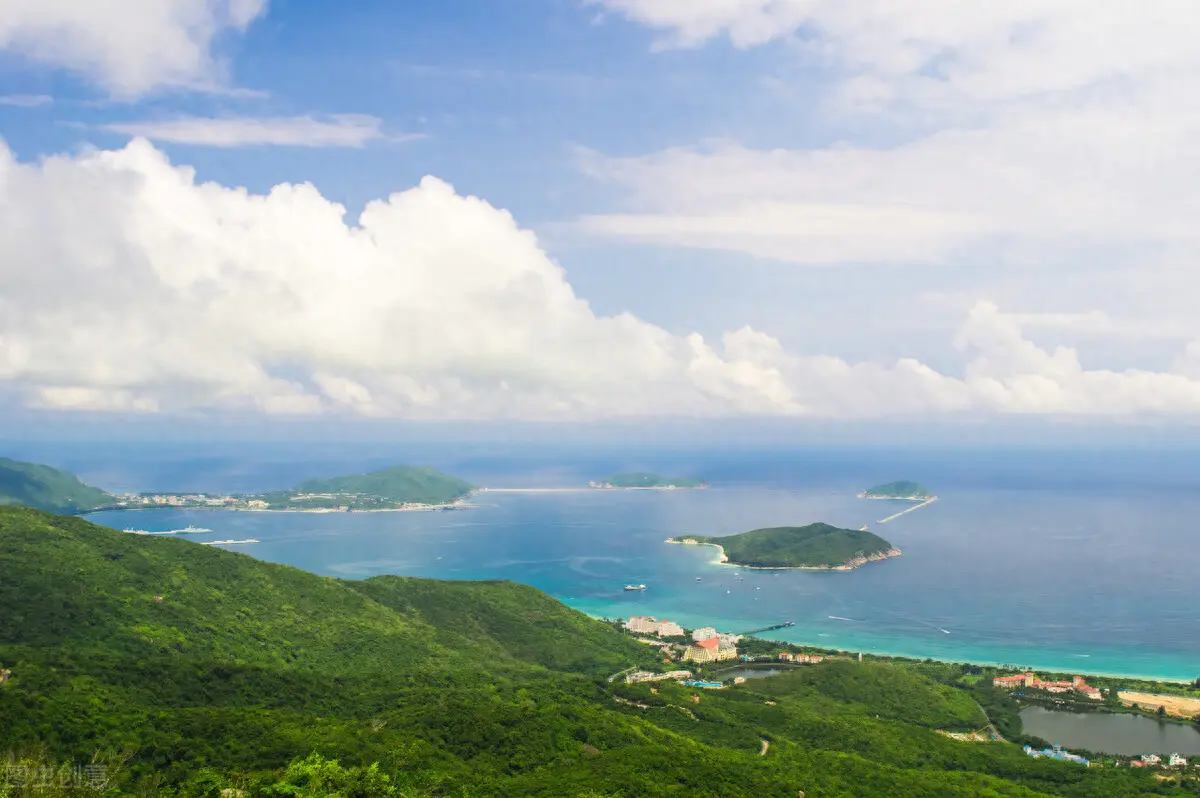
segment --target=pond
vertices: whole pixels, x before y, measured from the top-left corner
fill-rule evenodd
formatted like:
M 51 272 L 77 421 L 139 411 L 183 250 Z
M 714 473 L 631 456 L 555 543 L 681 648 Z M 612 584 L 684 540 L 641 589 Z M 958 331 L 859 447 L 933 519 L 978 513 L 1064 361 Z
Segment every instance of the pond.
M 1114 714 L 1103 712 L 1076 712 L 1046 709 L 1040 706 L 1028 706 L 1019 712 L 1026 732 L 1068 749 L 1077 748 L 1114 754 L 1133 755 L 1145 753 L 1170 754 L 1177 753 L 1186 756 L 1200 756 L 1200 728 L 1193 725 L 1169 722 L 1134 714 Z

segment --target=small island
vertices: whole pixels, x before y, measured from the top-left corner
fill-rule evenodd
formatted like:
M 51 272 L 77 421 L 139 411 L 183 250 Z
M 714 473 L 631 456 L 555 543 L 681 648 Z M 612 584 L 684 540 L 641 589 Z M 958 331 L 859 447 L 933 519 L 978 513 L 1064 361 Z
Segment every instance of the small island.
M 873 499 L 896 500 L 924 502 L 936 498 L 927 488 L 918 483 L 910 481 L 896 481 L 872 487 L 859 494 L 857 498 Z
M 865 530 L 842 529 L 822 522 L 805 526 L 766 528 L 724 537 L 686 536 L 668 539 L 667 543 L 716 546 L 720 551 L 720 562 L 750 569 L 850 570 L 870 562 L 900 556 L 902 552 L 887 541 Z
M 708 487 L 707 483 L 700 479 L 688 478 L 669 478 L 647 472 L 630 472 L 616 475 L 605 480 L 588 482 L 589 487 L 599 489 L 644 489 L 663 490 L 686 489 L 704 489 Z

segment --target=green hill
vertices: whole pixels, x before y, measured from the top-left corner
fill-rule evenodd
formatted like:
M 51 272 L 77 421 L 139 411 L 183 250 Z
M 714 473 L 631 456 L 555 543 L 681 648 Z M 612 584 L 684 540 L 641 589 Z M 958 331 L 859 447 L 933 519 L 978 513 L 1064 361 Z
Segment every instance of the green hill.
M 697 488 L 708 487 L 703 480 L 691 478 L 671 478 L 648 472 L 630 472 L 615 475 L 607 479 L 594 484 L 600 487 L 621 488 Z
M 0 505 L 23 505 L 52 512 L 65 513 L 79 513 L 115 503 L 114 497 L 103 491 L 84 484 L 71 473 L 47 466 L 0 458 Z
M 442 504 L 452 502 L 469 494 L 475 488 L 470 483 L 427 467 L 416 467 L 400 465 L 369 473 L 308 480 L 295 487 L 296 493 L 309 493 L 356 494 L 370 496 L 398 503 Z
M 822 523 L 816 523 L 801 527 L 783 527 L 759 529 L 733 536 L 715 537 L 686 536 L 698 542 L 722 546 L 729 563 L 750 567 L 792 567 L 825 568 L 853 567 L 871 559 L 878 559 L 897 554 L 889 542 L 867 531 L 843 529 Z
M 921 484 L 909 481 L 896 481 L 872 487 L 860 494 L 860 498 L 889 499 L 897 499 L 921 501 L 934 497 L 932 493 Z
M 695 689 L 675 684 L 627 685 L 604 678 L 628 666 L 652 667 L 657 653 L 600 621 L 592 620 L 529 587 L 503 582 L 450 582 L 392 577 L 346 582 L 177 539 L 127 535 L 77 519 L 10 507 L 0 511 L 0 666 L 12 672 L 0 686 L 0 795 L 99 795 L 218 796 L 228 788 L 247 796 L 573 796 L 580 798 L 695 795 L 832 796 L 1105 796 L 1190 794 L 1130 769 L 1099 771 L 1027 757 L 1014 745 L 958 743 L 933 729 L 975 729 L 986 722 L 969 694 L 897 665 L 835 662 L 690 700 Z M 8 791 L 4 784 L 63 762 L 109 767 L 110 789 Z

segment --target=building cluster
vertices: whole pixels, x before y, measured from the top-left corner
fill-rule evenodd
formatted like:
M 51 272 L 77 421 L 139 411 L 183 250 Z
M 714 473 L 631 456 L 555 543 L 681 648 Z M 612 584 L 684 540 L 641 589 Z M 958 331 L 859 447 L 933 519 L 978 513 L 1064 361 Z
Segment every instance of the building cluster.
M 1130 767 L 1151 767 L 1163 765 L 1162 758 L 1155 754 L 1142 754 L 1139 759 L 1130 762 Z M 1172 753 L 1168 758 L 1166 765 L 1168 767 L 1186 767 L 1189 761 L 1177 753 Z
M 1070 681 L 1047 681 L 1037 678 L 1035 674 L 1031 672 L 993 678 L 993 685 L 998 688 L 1005 689 L 1029 688 L 1043 690 L 1053 693 L 1075 692 L 1088 698 L 1098 700 L 1102 698 L 1102 693 L 1098 688 L 1088 685 L 1082 676 L 1074 676 Z
M 645 634 L 656 634 L 660 637 L 680 637 L 685 635 L 685 630 L 678 624 L 667 619 L 658 620 L 652 616 L 632 616 L 624 625 L 630 632 Z
M 204 494 L 125 494 L 117 497 L 120 505 L 128 506 L 193 507 L 197 506 L 222 507 L 237 504 L 239 500 L 231 496 L 211 496 Z
M 1056 746 L 1038 751 L 1028 745 L 1024 745 L 1024 750 L 1027 755 L 1036 758 L 1049 758 L 1061 761 L 1072 762 L 1086 766 L 1090 765 L 1089 760 L 1081 756 L 1062 750 L 1061 746 Z
M 789 652 L 781 652 L 778 656 L 778 660 L 786 662 L 790 662 L 804 664 L 817 664 L 824 661 L 825 657 L 818 655 L 800 654 L 796 654 Z

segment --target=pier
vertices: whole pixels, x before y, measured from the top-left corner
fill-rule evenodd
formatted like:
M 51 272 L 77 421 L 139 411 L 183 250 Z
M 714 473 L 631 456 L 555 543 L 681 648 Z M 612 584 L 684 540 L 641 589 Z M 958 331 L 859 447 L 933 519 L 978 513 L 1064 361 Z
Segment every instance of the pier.
M 739 635 L 746 636 L 754 635 L 763 632 L 775 630 L 794 626 L 796 624 L 792 621 L 787 621 L 777 624 L 738 633 Z
M 925 500 L 920 503 L 905 509 L 883 519 L 877 521 L 878 524 L 885 524 L 908 513 L 913 512 L 927 506 L 936 501 L 938 497 L 934 496 Z

